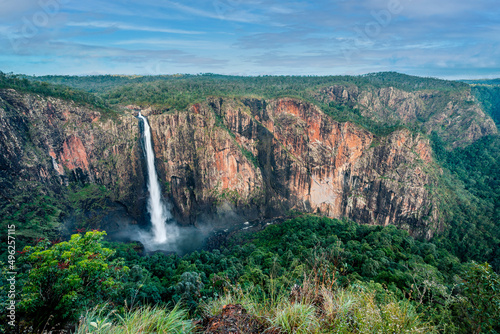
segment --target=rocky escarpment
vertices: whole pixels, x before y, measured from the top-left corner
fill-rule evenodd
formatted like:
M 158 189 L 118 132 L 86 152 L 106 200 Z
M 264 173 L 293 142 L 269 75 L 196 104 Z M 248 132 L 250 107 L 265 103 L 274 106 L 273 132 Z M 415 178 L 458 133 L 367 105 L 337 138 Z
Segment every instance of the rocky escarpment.
M 319 90 L 313 95 L 317 100 L 339 106 L 345 106 L 353 109 L 362 116 L 383 124 L 403 124 L 412 126 L 428 134 L 435 132 L 453 147 L 466 145 L 484 136 L 498 132 L 493 120 L 482 110 L 469 90 L 460 90 L 452 92 L 437 90 L 428 90 L 406 91 L 392 87 L 375 88 L 370 86 L 363 88 L 353 85 L 334 85 Z
M 418 235 L 430 235 L 438 226 L 436 207 L 432 206 L 433 198 L 427 187 L 434 182 L 427 170 L 433 168 L 428 140 L 407 130 L 398 131 L 385 138 L 378 138 L 353 124 L 336 122 L 313 105 L 292 99 L 262 100 L 237 100 L 213 98 L 204 103 L 194 105 L 185 113 L 149 115 L 158 160 L 157 164 L 161 177 L 167 184 L 174 206 L 184 218 L 200 222 L 209 218 L 214 225 L 223 227 L 227 222 L 279 215 L 291 210 L 297 210 L 322 214 L 332 217 L 348 217 L 363 223 L 376 224 L 394 224 L 407 229 Z
M 359 222 L 373 224 L 394 224 L 408 229 L 415 234 L 423 235 L 438 226 L 436 213 L 432 206 L 432 197 L 426 187 L 434 182 L 425 170 L 432 168 L 431 151 L 427 140 L 406 130 L 398 131 L 385 138 L 376 138 L 370 133 L 352 124 L 335 122 L 313 105 L 290 99 L 279 99 L 270 101 L 246 100 L 244 107 L 214 101 L 211 106 L 221 115 L 241 146 L 252 152 L 258 160 L 264 177 L 266 203 L 272 203 L 271 208 L 278 207 L 318 213 L 333 217 L 349 217 Z
M 132 216 L 139 217 L 143 209 L 145 195 L 143 174 L 140 160 L 137 122 L 133 116 L 110 120 L 102 120 L 100 112 L 63 100 L 37 95 L 21 94 L 13 90 L 0 90 L 0 171 L 3 183 L 1 194 L 5 205 L 12 204 L 18 206 L 23 203 L 15 203 L 20 194 L 24 194 L 28 203 L 31 197 L 52 195 L 54 201 L 66 201 L 64 194 L 73 191 L 71 185 L 99 184 L 106 185 L 112 192 L 107 192 L 109 205 L 104 209 L 110 211 L 119 211 L 126 215 L 128 210 Z M 70 219 L 71 212 L 64 212 L 63 219 Z
M 393 224 L 408 230 L 414 235 L 430 237 L 435 230 L 440 228 L 439 209 L 431 191 L 436 182 L 432 176 L 436 171 L 428 139 L 408 130 L 396 131 L 385 137 L 378 137 L 354 124 L 336 122 L 312 104 L 288 98 L 270 100 L 209 98 L 205 102 L 192 105 L 187 111 L 163 113 L 143 109 L 151 126 L 157 167 L 165 198 L 169 199 L 176 219 L 185 224 L 209 223 L 220 228 L 247 220 L 277 216 L 295 210 L 317 213 L 331 217 L 347 217 L 361 223 L 386 225 Z M 1 194 L 9 202 L 21 184 L 42 184 L 64 193 L 75 183 L 104 185 L 111 191 L 106 194 L 111 202 L 124 207 L 131 220 L 139 220 L 143 212 L 146 193 L 139 126 L 133 108 L 112 119 L 104 119 L 98 111 L 53 98 L 2 90 L 0 116 L 1 127 L 0 140 L 2 182 L 8 185 Z M 351 98 L 348 92 L 341 94 L 348 102 Z

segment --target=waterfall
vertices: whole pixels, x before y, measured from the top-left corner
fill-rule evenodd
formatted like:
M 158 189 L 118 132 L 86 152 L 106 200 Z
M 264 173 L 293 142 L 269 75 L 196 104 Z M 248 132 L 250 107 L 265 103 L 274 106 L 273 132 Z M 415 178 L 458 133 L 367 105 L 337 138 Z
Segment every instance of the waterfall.
M 148 211 L 151 218 L 153 238 L 151 242 L 158 244 L 162 244 L 167 242 L 167 231 L 166 220 L 171 218 L 171 215 L 162 200 L 160 184 L 159 184 L 156 170 L 154 162 L 155 158 L 152 143 L 151 129 L 146 118 L 139 113 L 138 118 L 142 120 L 144 127 L 144 142 L 146 159 L 147 163 L 148 179 L 147 185 L 149 193 L 148 204 Z
M 175 252 L 179 254 L 184 254 L 200 248 L 204 243 L 206 239 L 211 232 L 211 228 L 205 224 L 197 227 L 191 226 L 179 226 L 173 218 L 169 209 L 170 203 L 162 201 L 161 190 L 154 162 L 155 158 L 153 149 L 151 129 L 147 119 L 139 112 L 138 117 L 139 121 L 143 123 L 143 134 L 142 138 L 147 166 L 147 186 L 149 194 L 147 205 L 148 212 L 152 223 L 152 229 L 147 231 L 144 230 L 138 226 L 132 225 L 118 233 L 115 237 L 124 240 L 131 240 L 138 241 L 144 245 L 146 251 L 156 251 Z
M 59 167 L 55 158 L 53 156 L 52 158 L 53 168 L 57 171 L 59 172 Z

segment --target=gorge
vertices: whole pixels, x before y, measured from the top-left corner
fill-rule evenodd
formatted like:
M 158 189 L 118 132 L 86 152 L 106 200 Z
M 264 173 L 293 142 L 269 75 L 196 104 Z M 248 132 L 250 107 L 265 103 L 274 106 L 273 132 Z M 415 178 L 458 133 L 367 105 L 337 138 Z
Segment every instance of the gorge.
M 133 331 L 149 321 L 149 312 L 159 312 L 158 324 L 176 314 L 185 334 L 225 328 L 220 320 L 237 309 L 239 320 L 254 333 L 282 327 L 276 319 L 289 308 L 303 305 L 312 311 L 310 317 L 328 325 L 323 332 L 345 328 L 349 334 L 375 325 L 388 331 L 471 333 L 479 327 L 498 329 L 498 314 L 500 257 L 498 221 L 500 214 L 500 136 L 492 116 L 498 116 L 493 89 L 483 85 L 479 95 L 474 87 L 463 83 L 385 73 L 354 77 L 230 77 L 209 75 L 153 77 L 62 77 L 64 81 L 98 92 L 92 94 L 62 86 L 0 73 L 0 212 L 4 228 L 15 226 L 16 255 L 3 253 L 3 258 L 19 263 L 16 281 L 20 290 L 19 315 L 21 332 L 43 331 L 42 326 L 79 326 L 82 332 L 93 332 L 94 323 L 119 329 L 128 318 L 138 319 Z M 355 323 L 336 312 L 344 305 L 349 316 L 358 312 Z M 354 303 L 342 304 L 346 294 Z M 478 296 L 478 285 L 488 290 Z M 306 292 L 312 298 L 296 299 Z M 272 317 L 255 317 L 259 311 Z M 57 82 L 57 76 L 42 79 Z
M 170 219 L 169 211 L 180 225 L 222 230 L 249 221 L 285 216 L 294 211 L 314 213 L 334 218 L 348 218 L 363 224 L 394 225 L 409 231 L 413 236 L 430 238 L 445 227 L 448 213 L 442 195 L 441 171 L 433 156 L 429 135 L 436 132 L 451 147 L 461 147 L 498 132 L 494 123 L 474 100 L 466 85 L 450 90 L 440 87 L 449 83 L 428 81 L 433 88 L 417 90 L 405 88 L 395 80 L 394 86 L 327 82 L 304 97 L 219 97 L 210 95 L 200 101 L 189 104 L 185 110 L 165 110 L 159 107 L 131 105 L 109 115 L 98 108 L 51 96 L 8 89 L 0 90 L 1 101 L 3 194 L 8 203 L 31 192 L 60 199 L 66 205 L 87 203 L 74 210 L 54 205 L 52 222 L 64 222 L 64 226 L 85 225 L 114 233 L 131 226 L 146 224 L 144 208 L 148 207 L 155 233 L 154 243 L 164 243 L 166 226 L 157 222 Z M 355 121 L 358 115 L 371 122 L 383 122 L 394 129 L 380 135 Z M 141 150 L 135 115 L 139 117 L 144 128 L 144 146 Z M 343 121 L 330 113 L 340 111 L 352 116 L 352 120 Z M 163 197 L 172 207 L 168 210 L 159 200 Z M 97 193 L 88 194 L 91 188 Z

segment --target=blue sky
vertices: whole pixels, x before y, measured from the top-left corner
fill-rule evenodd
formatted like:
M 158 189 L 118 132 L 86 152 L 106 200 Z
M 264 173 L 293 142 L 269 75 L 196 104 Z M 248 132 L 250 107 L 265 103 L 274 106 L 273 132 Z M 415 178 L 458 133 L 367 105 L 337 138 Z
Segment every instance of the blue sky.
M 302 75 L 359 74 L 382 71 L 395 71 L 416 75 L 455 79 L 500 77 L 500 6 L 497 0 L 330 0 L 326 1 L 222 0 L 206 1 L 116 0 L 0 0 L 0 71 L 40 75 L 49 74 L 136 74 L 213 73 L 247 75 L 283 74 Z

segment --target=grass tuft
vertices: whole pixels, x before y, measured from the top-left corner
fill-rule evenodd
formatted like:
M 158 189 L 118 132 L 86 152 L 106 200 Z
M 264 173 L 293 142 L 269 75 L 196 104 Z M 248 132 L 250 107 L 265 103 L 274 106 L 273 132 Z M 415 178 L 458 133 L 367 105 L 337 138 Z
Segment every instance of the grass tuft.
M 129 311 L 122 315 L 114 314 L 114 312 L 106 313 L 104 307 L 97 308 L 87 313 L 85 317 L 81 319 L 75 334 L 116 334 L 157 333 L 181 334 L 194 332 L 194 326 L 192 322 L 187 319 L 187 312 L 176 305 L 171 311 L 162 308 L 148 306 Z

